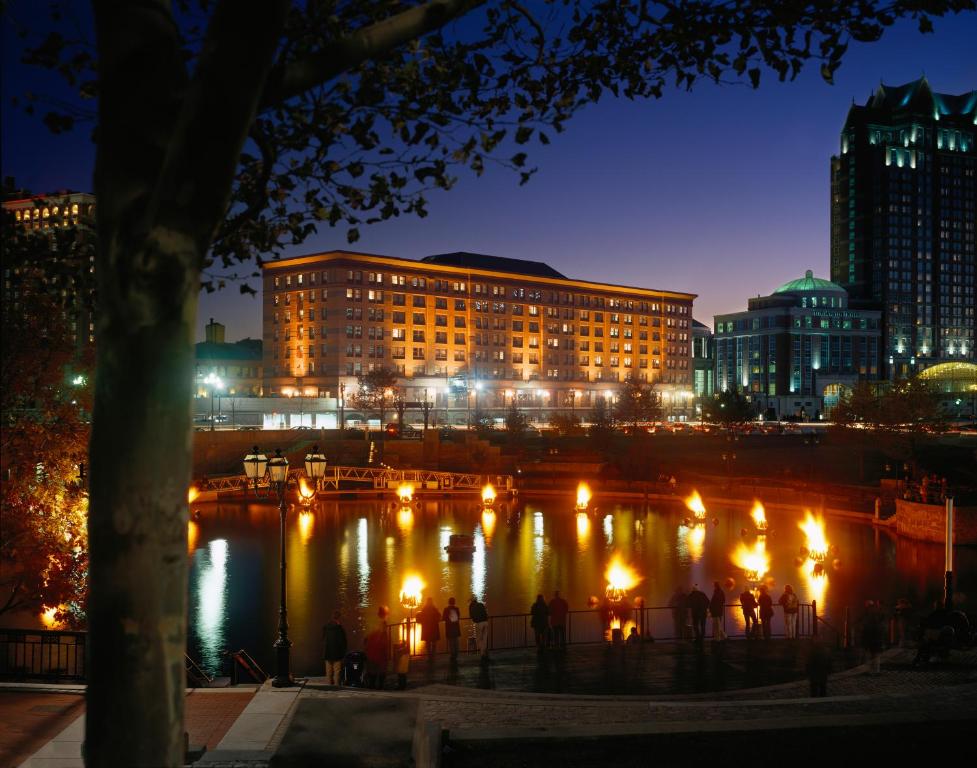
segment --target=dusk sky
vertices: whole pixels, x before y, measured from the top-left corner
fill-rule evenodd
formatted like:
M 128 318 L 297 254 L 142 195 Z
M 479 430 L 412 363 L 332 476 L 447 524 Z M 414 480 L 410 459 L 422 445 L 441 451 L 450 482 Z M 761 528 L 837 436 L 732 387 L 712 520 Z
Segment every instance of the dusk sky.
M 832 87 L 822 81 L 813 65 L 793 83 L 780 84 L 766 70 L 759 90 L 702 83 L 691 93 L 669 89 L 659 101 L 631 102 L 609 98 L 577 115 L 548 148 L 533 143 L 529 161 L 541 170 L 522 188 L 515 174 L 490 170 L 480 180 L 464 172 L 451 192 L 431 194 L 427 219 L 407 217 L 361 229 L 361 241 L 347 247 L 344 229 L 325 229 L 288 255 L 343 248 L 409 258 L 460 250 L 544 261 L 570 277 L 696 293 L 695 318 L 710 325 L 714 314 L 743 309 L 749 296 L 765 293 L 812 268 L 817 276 L 829 277 L 829 161 L 852 98 L 863 104 L 878 83 L 901 84 L 925 74 L 935 91 L 955 94 L 977 89 L 977 14 L 935 22 L 936 34 L 920 35 L 911 21 L 900 23 L 877 44 L 852 44 Z M 68 188 L 90 192 L 94 152 L 85 128 L 68 137 L 51 136 L 38 120 L 9 107 L 10 96 L 36 85 L 35 75 L 16 63 L 4 44 L 3 174 L 36 193 Z M 261 336 L 259 302 L 232 289 L 200 298 L 198 337 L 210 316 L 227 325 L 227 340 Z

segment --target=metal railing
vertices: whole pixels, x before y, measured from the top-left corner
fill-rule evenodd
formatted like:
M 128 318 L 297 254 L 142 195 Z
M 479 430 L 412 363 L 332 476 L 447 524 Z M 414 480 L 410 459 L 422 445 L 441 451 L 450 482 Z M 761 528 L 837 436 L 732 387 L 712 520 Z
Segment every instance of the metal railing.
M 84 682 L 87 678 L 86 643 L 87 633 L 75 631 L 5 629 L 0 631 L 0 679 L 34 679 Z
M 653 638 L 657 641 L 671 641 L 693 639 L 693 629 L 687 615 L 678 635 L 672 608 L 665 606 L 651 607 L 645 606 L 625 612 L 627 616 L 609 618 L 599 609 L 569 611 L 566 624 L 566 644 L 590 644 L 612 641 L 612 626 L 620 627 L 625 640 L 633 625 L 642 639 Z M 535 646 L 536 640 L 529 613 L 490 616 L 487 637 L 488 650 L 512 650 Z M 408 626 L 408 620 L 387 626 L 390 648 L 406 643 L 413 657 L 428 654 L 427 644 L 421 639 L 422 631 L 415 617 Z M 816 604 L 800 603 L 797 624 L 797 637 L 817 637 L 819 625 L 825 624 L 816 614 Z M 745 625 L 740 604 L 726 604 L 722 620 L 723 631 L 731 638 L 745 637 Z M 459 644 L 460 652 L 475 652 L 474 626 L 469 618 L 462 618 L 460 624 L 461 635 Z M 785 622 L 781 606 L 775 605 L 771 637 L 785 637 Z M 448 646 L 445 637 L 444 622 L 440 622 L 435 653 L 448 653 Z M 705 639 L 713 640 L 711 616 L 706 618 Z
M 319 483 L 322 488 L 332 488 L 338 490 L 341 482 L 370 484 L 375 490 L 387 489 L 402 483 L 412 483 L 417 490 L 462 490 L 479 491 L 487 483 L 492 483 L 498 491 L 510 491 L 513 486 L 512 475 L 486 475 L 474 473 L 462 473 L 415 469 L 393 469 L 387 468 L 340 466 L 326 467 L 324 476 Z M 249 481 L 243 474 L 199 479 L 194 484 L 198 491 L 243 491 L 254 488 L 254 481 Z M 305 470 L 297 467 L 289 470 L 289 482 L 305 476 Z M 258 481 L 258 488 L 268 488 L 269 482 L 266 476 Z

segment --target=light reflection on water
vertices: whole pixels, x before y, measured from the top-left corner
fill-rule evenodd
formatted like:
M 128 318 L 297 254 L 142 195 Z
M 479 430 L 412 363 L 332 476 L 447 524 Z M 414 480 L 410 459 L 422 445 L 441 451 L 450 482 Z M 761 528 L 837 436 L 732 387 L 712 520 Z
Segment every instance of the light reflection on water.
M 390 606 L 390 623 L 406 618 L 397 598 L 406 571 L 416 571 L 429 585 L 425 593 L 442 609 L 450 595 L 456 597 L 465 616 L 472 592 L 483 598 L 492 615 L 527 612 L 536 594 L 560 589 L 574 610 L 585 609 L 589 595 L 604 593 L 604 573 L 613 551 L 636 568 L 644 580 L 631 594 L 645 598 L 649 606 L 664 606 L 675 587 L 696 584 L 709 593 L 714 580 L 736 582 L 727 599 L 733 604 L 744 587 L 743 573 L 730 563 L 730 555 L 742 539 L 741 528 L 753 529 L 747 510 L 717 511 L 720 524 L 688 528 L 680 524 L 686 513 L 682 507 L 664 505 L 647 509 L 619 506 L 597 515 L 576 514 L 569 502 L 500 503 L 491 517 L 471 501 L 424 502 L 406 513 L 381 502 L 321 501 L 313 505 L 312 524 L 290 510 L 288 520 L 288 601 L 293 670 L 299 675 L 319 670 L 321 628 L 335 608 L 341 609 L 352 648 L 362 648 L 364 627 L 376 621 L 376 606 Z M 211 504 L 198 507 L 190 580 L 190 655 L 216 671 L 222 647 L 245 648 L 266 668 L 272 668 L 278 608 L 278 513 L 272 506 Z M 793 585 L 803 603 L 817 598 L 820 614 L 832 619 L 850 605 L 856 612 L 868 596 L 891 604 L 901 596 L 922 607 L 940 595 L 943 581 L 942 546 L 899 539 L 861 523 L 827 518 L 828 536 L 839 548 L 840 569 L 828 568 L 827 579 L 814 579 L 795 563 L 805 535 L 796 527 L 798 516 L 772 512 L 768 547 L 775 600 L 786 582 Z M 977 551 L 957 548 L 958 592 L 977 591 Z M 451 532 L 473 535 L 476 549 L 471 559 L 445 559 L 443 549 Z M 737 625 L 741 622 L 738 609 L 729 614 Z

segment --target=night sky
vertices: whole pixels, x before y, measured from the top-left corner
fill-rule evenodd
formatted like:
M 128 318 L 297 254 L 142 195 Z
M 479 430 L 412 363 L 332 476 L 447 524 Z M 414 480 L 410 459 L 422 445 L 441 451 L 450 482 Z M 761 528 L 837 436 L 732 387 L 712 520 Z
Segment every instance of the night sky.
M 759 90 L 701 83 L 692 94 L 670 89 L 660 101 L 631 102 L 609 98 L 577 115 L 548 148 L 533 143 L 530 161 L 541 170 L 522 188 L 516 175 L 496 169 L 479 179 L 464 173 L 452 191 L 431 194 L 427 219 L 406 217 L 362 229 L 354 250 L 410 258 L 459 250 L 544 261 L 570 277 L 697 293 L 694 317 L 710 325 L 714 314 L 743 309 L 749 296 L 766 293 L 810 268 L 819 276 L 829 277 L 829 161 L 852 98 L 862 104 L 880 81 L 899 85 L 925 74 L 934 90 L 954 94 L 977 89 L 977 14 L 935 21 L 936 34 L 920 36 L 911 20 L 900 23 L 875 44 L 852 44 L 832 87 L 821 81 L 814 66 L 792 83 L 780 84 L 766 70 Z M 3 174 L 36 193 L 65 189 L 91 191 L 94 154 L 87 127 L 68 136 L 51 136 L 37 120 L 9 107 L 10 96 L 29 88 L 43 91 L 49 81 L 18 64 L 4 26 L 2 141 Z M 227 325 L 227 340 L 261 336 L 259 301 L 232 290 L 201 297 L 197 335 L 211 316 Z M 345 230 L 326 228 L 288 255 L 346 248 Z

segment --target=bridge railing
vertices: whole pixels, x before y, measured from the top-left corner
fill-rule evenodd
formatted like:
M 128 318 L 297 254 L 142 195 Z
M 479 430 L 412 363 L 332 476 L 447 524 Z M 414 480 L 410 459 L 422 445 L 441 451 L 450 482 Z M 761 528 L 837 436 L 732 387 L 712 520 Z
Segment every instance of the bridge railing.
M 402 483 L 411 483 L 421 492 L 426 489 L 437 490 L 465 490 L 478 491 L 487 483 L 492 483 L 498 492 L 510 491 L 513 486 L 512 475 L 488 475 L 473 473 L 444 472 L 432 470 L 342 466 L 327 467 L 321 482 L 322 487 L 331 487 L 338 490 L 340 482 L 368 483 L 378 490 L 393 488 Z M 243 491 L 254 488 L 254 481 L 248 481 L 245 475 L 228 475 L 216 477 L 208 477 L 195 481 L 194 485 L 198 491 Z M 303 468 L 296 467 L 289 470 L 289 484 L 307 476 Z M 267 475 L 258 481 L 258 488 L 268 489 L 269 483 Z

